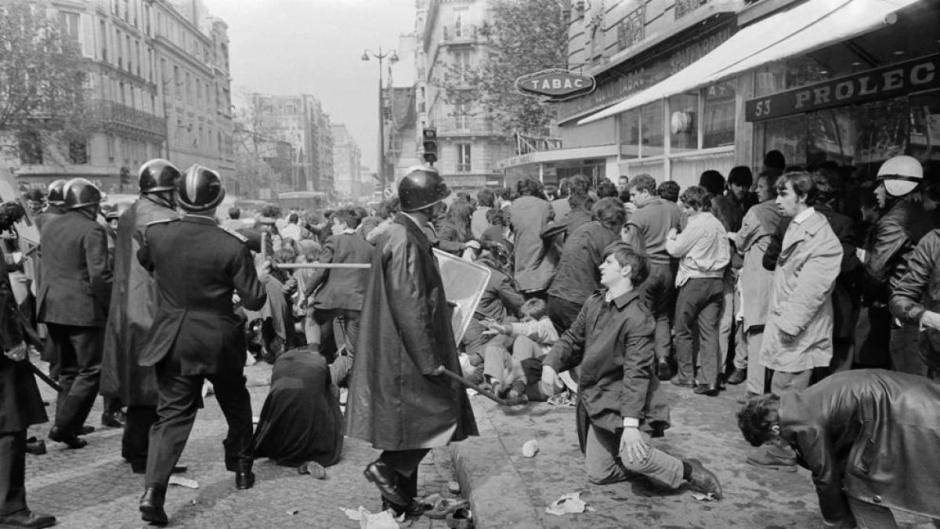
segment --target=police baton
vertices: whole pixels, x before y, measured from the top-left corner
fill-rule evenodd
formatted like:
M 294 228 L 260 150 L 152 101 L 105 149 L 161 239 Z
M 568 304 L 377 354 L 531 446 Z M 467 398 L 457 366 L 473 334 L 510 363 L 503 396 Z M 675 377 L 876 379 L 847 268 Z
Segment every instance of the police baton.
M 38 377 L 53 389 L 57 392 L 61 392 L 62 388 L 38 367 L 30 362 L 27 358 L 23 361 L 25 361 L 34 375 Z
M 472 389 L 476 391 L 480 394 L 502 406 L 514 406 L 528 403 L 527 399 L 523 396 L 513 398 L 505 399 L 499 397 L 491 391 L 487 390 L 452 371 L 445 368 L 442 373 L 448 377 L 464 386 Z

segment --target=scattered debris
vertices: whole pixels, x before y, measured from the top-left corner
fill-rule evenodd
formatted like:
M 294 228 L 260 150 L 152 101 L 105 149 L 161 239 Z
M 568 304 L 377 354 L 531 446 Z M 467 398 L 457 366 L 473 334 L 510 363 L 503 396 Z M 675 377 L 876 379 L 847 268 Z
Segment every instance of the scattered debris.
M 174 474 L 170 476 L 168 484 L 175 485 L 184 487 L 192 489 L 199 489 L 199 484 L 197 481 Z
M 573 514 L 582 513 L 586 510 L 586 505 L 584 501 L 580 499 L 580 492 L 567 493 L 563 495 L 546 508 L 547 513 L 559 516 L 567 514 Z
M 198 500 L 194 498 L 194 499 L 191 500 L 191 505 L 196 505 L 198 504 Z
M 456 481 L 452 481 L 454 480 L 448 482 L 447 487 L 448 492 L 452 493 L 453 494 L 458 494 L 462 491 L 461 490 L 460 484 Z
M 531 458 L 535 456 L 539 451 L 539 447 L 537 441 L 534 439 L 532 439 L 523 444 L 522 449 L 522 453 L 524 457 Z
M 302 475 L 307 474 L 316 479 L 322 480 L 327 478 L 325 467 L 314 461 L 309 461 L 311 462 L 304 463 L 297 468 L 298 473 Z
M 692 492 L 691 494 L 695 500 L 700 501 L 707 502 L 718 501 L 718 499 L 713 492 L 706 493 Z
M 357 510 L 344 508 L 339 508 L 350 520 L 359 521 L 360 525 L 360 529 L 397 529 L 401 528 L 389 509 L 378 513 L 372 513 L 360 505 Z
M 293 516 L 297 515 L 299 512 L 299 510 L 295 509 L 290 510 L 286 511 L 288 515 Z
M 447 526 L 452 529 L 473 529 L 474 523 L 471 510 L 468 508 L 459 508 L 446 516 L 446 522 Z

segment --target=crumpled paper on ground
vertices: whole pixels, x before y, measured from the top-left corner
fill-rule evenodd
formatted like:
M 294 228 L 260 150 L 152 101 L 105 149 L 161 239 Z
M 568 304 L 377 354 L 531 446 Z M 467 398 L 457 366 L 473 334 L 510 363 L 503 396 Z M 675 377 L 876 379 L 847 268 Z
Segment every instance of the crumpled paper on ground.
M 691 494 L 695 500 L 699 501 L 708 502 L 719 501 L 715 494 L 710 492 L 708 493 L 691 492 Z
M 180 476 L 175 475 L 171 475 L 169 479 L 169 485 L 175 485 L 193 489 L 198 489 L 199 485 L 197 481 L 187 478 Z
M 570 514 L 583 513 L 587 508 L 586 503 L 580 499 L 580 492 L 566 493 L 560 497 L 546 508 L 547 513 L 559 516 Z
M 340 508 L 350 520 L 360 521 L 360 529 L 400 529 L 400 526 L 389 510 L 383 511 L 376 513 L 372 513 L 360 505 L 357 510 L 352 509 Z

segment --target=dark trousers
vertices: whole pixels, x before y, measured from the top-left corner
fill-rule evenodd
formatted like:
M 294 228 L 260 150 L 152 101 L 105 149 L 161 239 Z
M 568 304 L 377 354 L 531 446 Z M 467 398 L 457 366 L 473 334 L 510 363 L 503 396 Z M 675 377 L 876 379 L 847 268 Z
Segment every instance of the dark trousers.
M 226 468 L 230 471 L 249 471 L 252 467 L 252 420 L 250 396 L 245 385 L 245 378 L 241 369 L 205 375 L 181 376 L 179 362 L 172 354 L 157 365 L 158 398 L 157 419 L 150 432 L 145 483 L 146 487 L 166 488 L 170 476 L 184 449 L 195 420 L 197 410 L 202 404 L 201 391 L 205 378 L 212 382 L 217 400 L 228 424 L 228 434 L 223 443 Z
M 565 332 L 575 321 L 582 307 L 583 303 L 574 302 L 550 295 L 547 298 L 547 313 L 559 335 Z
M 379 459 L 398 474 L 399 478 L 399 483 L 403 490 L 409 497 L 414 498 L 417 496 L 418 467 L 423 459 L 430 451 L 429 449 L 414 449 L 410 450 L 392 451 L 387 450 L 382 452 Z
M 718 338 L 718 330 L 723 301 L 723 278 L 691 278 L 679 290 L 676 306 L 675 325 L 676 329 L 675 342 L 679 377 L 688 380 L 696 379 L 700 384 L 718 385 L 718 376 L 721 371 Z M 693 333 L 697 326 L 699 347 L 697 356 L 694 346 L 695 338 Z M 700 369 L 696 377 L 694 366 L 699 365 Z
M 346 387 L 354 361 L 355 353 L 355 348 L 360 330 L 361 311 L 342 309 L 318 310 L 315 314 L 316 322 L 323 324 L 331 320 L 335 323 L 343 335 L 338 337 L 334 331 L 334 337 L 337 347 L 344 346 L 342 351 L 338 351 L 336 357 L 330 364 L 331 382 L 339 386 Z
M 87 418 L 98 392 L 102 357 L 103 337 L 103 328 L 70 326 L 49 323 L 48 328 L 50 337 L 55 343 L 59 356 L 60 373 L 58 381 L 63 390 L 58 395 L 54 425 L 67 434 L 77 434 Z
M 25 479 L 25 462 L 26 430 L 12 432 L 0 432 L 0 516 L 6 516 L 22 511 L 27 508 L 26 502 Z
M 670 321 L 675 309 L 676 294 L 675 287 L 675 278 L 670 263 L 651 263 L 649 265 L 649 276 L 641 285 L 641 294 L 656 321 L 654 346 L 656 359 L 661 361 L 669 356 L 672 341 Z
M 126 411 L 126 417 L 122 440 L 122 457 L 131 464 L 134 471 L 142 471 L 146 468 L 148 452 L 150 429 L 157 419 L 157 408 L 149 406 L 129 406 Z

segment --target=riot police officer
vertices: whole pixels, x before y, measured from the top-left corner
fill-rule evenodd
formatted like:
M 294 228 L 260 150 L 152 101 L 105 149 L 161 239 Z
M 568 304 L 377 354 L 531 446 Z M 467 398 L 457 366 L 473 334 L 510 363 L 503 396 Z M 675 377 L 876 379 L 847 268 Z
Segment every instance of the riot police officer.
M 60 392 L 58 396 L 54 425 L 48 434 L 51 440 L 67 444 L 71 448 L 81 448 L 87 444 L 79 435 L 98 393 L 104 327 L 111 294 L 112 274 L 108 258 L 106 229 L 96 222 L 102 196 L 100 190 L 88 180 L 77 178 L 67 182 L 64 188 L 64 213 L 47 221 L 40 238 L 41 251 L 41 282 L 37 296 L 38 320 L 46 324 L 58 355 Z
M 153 279 L 149 272 L 140 265 L 136 255 L 148 224 L 157 221 L 177 219 L 175 190 L 182 173 L 172 163 L 163 159 L 153 159 L 141 165 L 138 179 L 140 198 L 119 216 L 114 251 L 114 281 L 104 343 L 101 383 L 101 393 L 107 397 L 119 399 L 127 408 L 122 443 L 122 457 L 131 464 L 133 472 L 141 474 L 145 472 L 150 428 L 157 418 L 157 384 L 154 368 L 138 366 L 138 357 L 145 346 L 148 332 L 152 325 L 156 308 Z
M 187 170 L 177 184 L 177 201 L 185 214 L 178 220 L 169 219 L 153 222 L 146 228 L 144 241 L 138 253 L 140 264 L 152 273 L 157 287 L 157 306 L 146 347 L 140 353 L 139 364 L 144 367 L 155 367 L 158 391 L 157 418 L 150 431 L 144 492 L 139 505 L 143 520 L 160 525 L 169 522 L 163 507 L 169 477 L 184 448 L 200 404 L 200 392 L 205 379 L 211 381 L 230 430 L 224 443 L 226 468 L 236 473 L 236 487 L 244 490 L 253 486 L 252 459 L 252 419 L 250 398 L 243 373 L 246 356 L 246 345 L 240 319 L 234 313 L 233 293 L 240 295 L 242 305 L 251 310 L 259 310 L 266 302 L 266 294 L 256 270 L 244 236 L 220 227 L 215 218 L 215 210 L 225 196 L 219 173 L 196 164 Z

